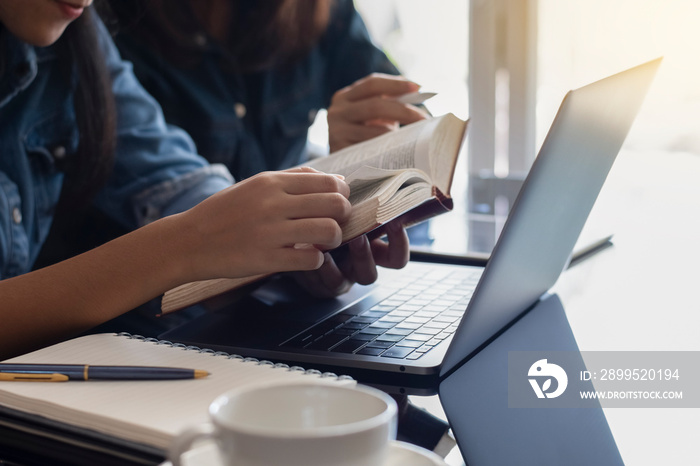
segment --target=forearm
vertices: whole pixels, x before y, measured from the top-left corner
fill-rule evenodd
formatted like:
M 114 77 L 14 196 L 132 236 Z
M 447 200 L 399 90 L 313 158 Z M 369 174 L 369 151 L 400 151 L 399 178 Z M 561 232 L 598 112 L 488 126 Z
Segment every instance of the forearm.
M 183 235 L 175 234 L 176 217 L 161 220 L 83 254 L 49 267 L 6 280 L 0 281 L 0 294 L 2 301 L 0 336 L 0 357 L 25 351 L 74 335 L 119 315 L 153 298 L 188 279 L 181 263 L 186 254 L 181 243 Z
M 0 358 L 73 335 L 119 315 L 171 288 L 187 282 L 215 278 L 236 278 L 280 271 L 311 270 L 320 267 L 324 257 L 319 249 L 332 249 L 340 245 L 342 234 L 340 225 L 350 217 L 349 187 L 338 177 L 317 172 L 309 168 L 299 168 L 281 172 L 259 174 L 213 195 L 188 211 L 164 218 L 88 252 L 53 266 L 0 282 Z M 303 248 L 296 245 L 316 245 Z

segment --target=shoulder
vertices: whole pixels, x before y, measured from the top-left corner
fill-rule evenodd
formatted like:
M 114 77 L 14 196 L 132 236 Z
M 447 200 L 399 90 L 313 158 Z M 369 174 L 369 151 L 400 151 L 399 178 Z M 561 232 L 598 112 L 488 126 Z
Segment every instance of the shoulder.
M 328 28 L 328 37 L 341 37 L 347 34 L 356 27 L 358 22 L 362 25 L 362 21 L 352 1 L 350 0 L 337 0 L 332 3 Z

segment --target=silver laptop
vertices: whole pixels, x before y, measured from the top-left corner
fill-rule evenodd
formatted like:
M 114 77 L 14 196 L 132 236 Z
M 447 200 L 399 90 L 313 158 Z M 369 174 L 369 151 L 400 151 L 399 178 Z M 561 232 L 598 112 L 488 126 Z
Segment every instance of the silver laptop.
M 491 342 L 538 302 L 554 284 L 567 264 L 583 226 L 637 113 L 661 60 L 657 59 L 569 92 L 565 97 L 485 267 L 413 263 L 401 270 L 382 270 L 376 283 L 369 286 L 354 286 L 345 296 L 326 300 L 311 299 L 283 278 L 273 279 L 244 299 L 207 314 L 160 336 L 164 339 L 250 357 L 351 375 L 362 382 L 419 389 L 432 387 Z

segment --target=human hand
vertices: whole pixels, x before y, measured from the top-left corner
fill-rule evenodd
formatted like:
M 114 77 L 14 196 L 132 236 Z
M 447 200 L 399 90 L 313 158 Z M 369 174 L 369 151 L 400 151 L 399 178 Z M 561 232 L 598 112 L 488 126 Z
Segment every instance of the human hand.
M 321 251 L 336 248 L 341 244 L 342 234 L 340 226 L 350 215 L 349 186 L 337 176 L 325 174 L 307 167 L 277 172 L 265 172 L 238 183 L 214 195 L 180 215 L 180 233 L 184 238 L 184 257 L 188 258 L 188 266 L 196 281 L 209 278 L 234 278 L 274 272 L 317 269 L 323 264 L 324 256 Z
M 407 93 L 415 92 L 419 89 L 419 85 L 402 77 L 378 73 L 374 73 L 336 92 L 328 109 L 329 140 L 330 151 L 333 152 L 356 143 L 372 138 L 396 129 L 401 125 L 412 123 L 426 118 L 428 114 L 413 105 L 397 102 L 394 98 Z
M 409 239 L 404 229 L 399 223 L 391 223 L 387 225 L 387 242 L 380 239 L 369 241 L 366 235 L 359 237 L 348 243 L 347 247 L 339 254 L 325 253 L 323 265 L 316 270 L 305 272 L 294 273 L 294 277 L 301 286 L 314 296 L 322 298 L 334 297 L 347 292 L 354 283 L 365 285 L 373 283 L 377 277 L 377 266 L 399 269 L 405 266 L 409 259 Z

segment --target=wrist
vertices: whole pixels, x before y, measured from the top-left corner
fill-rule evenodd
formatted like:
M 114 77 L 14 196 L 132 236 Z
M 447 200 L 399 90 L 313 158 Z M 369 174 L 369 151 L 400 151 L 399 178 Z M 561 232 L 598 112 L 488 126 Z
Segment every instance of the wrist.
M 196 237 L 188 227 L 182 214 L 175 214 L 158 220 L 144 227 L 144 233 L 148 233 L 151 238 L 149 250 L 145 253 L 152 256 L 156 270 L 154 270 L 163 280 L 164 291 L 189 282 L 198 280 L 192 258 L 196 255 L 192 252 L 194 248 L 194 241 Z

